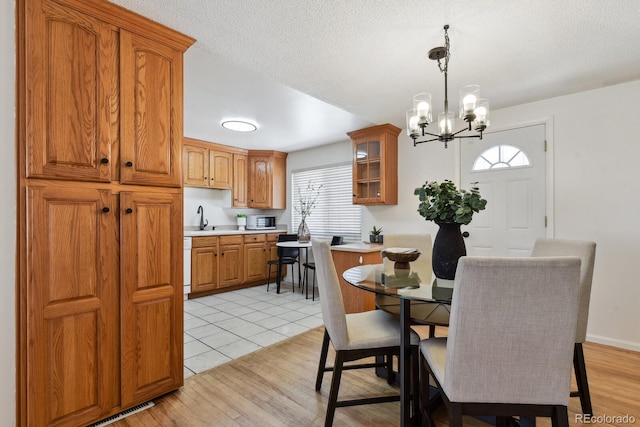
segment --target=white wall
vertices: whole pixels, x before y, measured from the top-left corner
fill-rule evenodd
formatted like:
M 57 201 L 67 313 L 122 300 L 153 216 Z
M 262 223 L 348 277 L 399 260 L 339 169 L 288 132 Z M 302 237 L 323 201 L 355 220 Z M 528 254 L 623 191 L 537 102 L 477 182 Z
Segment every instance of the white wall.
M 640 225 L 638 213 L 640 208 L 640 146 L 637 134 L 637 99 L 640 94 L 640 80 L 629 83 L 492 112 L 492 126 L 501 126 L 553 116 L 554 174 L 555 238 L 594 240 L 597 244 L 597 250 L 587 340 L 640 351 L 640 288 L 635 264 L 640 260 Z
M 3 419 L 2 425 L 15 425 L 15 395 L 16 389 L 15 377 L 16 373 L 15 352 L 15 287 L 16 197 L 15 146 L 15 42 L 14 1 L 2 1 L 0 5 L 0 68 L 3 74 L 0 80 L 0 97 L 3 101 L 0 105 L 0 139 L 3 147 L 0 159 L 0 227 L 0 242 L 2 242 L 2 255 L 0 259 L 0 269 L 3 279 L 0 288 L 0 341 L 4 345 L 0 355 L 0 376 L 4 385 L 0 389 L 0 413 Z
M 633 104 L 640 94 L 640 80 L 630 83 L 553 99 L 492 112 L 491 127 L 500 128 L 552 118 L 554 131 L 552 135 L 554 178 L 554 236 L 558 238 L 593 240 L 598 244 L 590 309 L 588 340 L 629 349 L 640 351 L 640 289 L 634 264 L 640 261 L 640 221 L 637 213 L 640 209 L 640 147 L 635 127 L 637 107 Z M 433 142 L 413 147 L 411 140 L 402 133 L 399 139 L 398 205 L 365 207 L 363 218 L 363 239 L 372 225 L 382 227 L 385 233 L 429 232 L 434 236 L 438 229 L 433 223 L 424 221 L 416 211 L 418 202 L 412 191 L 426 181 L 458 178 L 454 143 L 446 151 L 441 143 Z M 347 140 L 341 144 L 290 153 L 288 160 L 288 171 L 329 164 L 351 161 L 351 143 Z

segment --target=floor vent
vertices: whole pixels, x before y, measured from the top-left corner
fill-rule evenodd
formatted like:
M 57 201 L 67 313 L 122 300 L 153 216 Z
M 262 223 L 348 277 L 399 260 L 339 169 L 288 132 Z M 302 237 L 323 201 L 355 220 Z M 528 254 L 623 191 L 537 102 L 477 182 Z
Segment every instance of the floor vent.
M 133 414 L 147 409 L 154 406 L 154 404 L 151 400 L 142 404 L 135 406 L 103 420 L 86 427 L 103 427 L 125 418 Z

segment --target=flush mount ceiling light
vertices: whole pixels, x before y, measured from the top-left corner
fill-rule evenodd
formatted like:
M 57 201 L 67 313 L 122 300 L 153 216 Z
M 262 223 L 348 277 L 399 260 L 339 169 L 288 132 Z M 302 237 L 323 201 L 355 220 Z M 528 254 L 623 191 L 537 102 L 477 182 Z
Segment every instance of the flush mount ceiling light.
M 233 131 L 244 132 L 251 132 L 257 129 L 256 125 L 247 121 L 235 120 L 226 120 L 221 123 L 221 126 L 225 128 Z
M 454 113 L 449 111 L 448 98 L 448 66 L 450 55 L 450 46 L 448 34 L 449 25 L 444 25 L 445 46 L 432 48 L 428 53 L 429 59 L 437 61 L 439 69 L 444 75 L 444 111 L 438 115 L 439 134 L 427 132 L 426 127 L 432 122 L 432 112 L 431 93 L 419 93 L 413 97 L 413 108 L 406 112 L 407 134 L 414 140 L 414 146 L 421 143 L 435 141 L 443 141 L 446 149 L 449 142 L 456 138 L 477 138 L 482 139 L 483 132 L 489 124 L 489 103 L 487 99 L 480 98 L 480 87 L 476 85 L 465 86 L 459 90 L 459 117 L 469 124 L 468 126 L 454 133 Z M 473 135 L 460 135 L 460 133 L 474 130 L 478 133 Z M 417 140 L 428 135 L 434 138 L 422 140 Z

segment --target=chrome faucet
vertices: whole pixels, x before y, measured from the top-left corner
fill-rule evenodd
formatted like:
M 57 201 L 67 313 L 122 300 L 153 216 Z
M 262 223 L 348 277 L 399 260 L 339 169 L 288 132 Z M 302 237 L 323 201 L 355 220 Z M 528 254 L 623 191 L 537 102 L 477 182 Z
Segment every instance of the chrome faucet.
M 199 229 L 203 231 L 208 224 L 208 219 L 205 224 L 203 216 L 204 210 L 202 206 L 199 206 L 198 209 L 197 213 L 201 214 L 200 215 L 200 222 Z

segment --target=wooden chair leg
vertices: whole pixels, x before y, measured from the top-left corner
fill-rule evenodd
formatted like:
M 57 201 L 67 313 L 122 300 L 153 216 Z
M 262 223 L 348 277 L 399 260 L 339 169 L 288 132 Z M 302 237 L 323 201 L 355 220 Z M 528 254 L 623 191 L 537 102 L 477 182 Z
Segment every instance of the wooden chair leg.
M 320 391 L 321 387 L 324 373 L 326 369 L 326 363 L 328 352 L 329 345 L 329 341 L 330 341 L 328 332 L 325 329 L 321 351 L 316 383 L 315 388 L 316 391 Z
M 331 427 L 333 422 L 336 407 L 337 403 L 338 394 L 342 371 L 344 360 L 344 353 L 341 351 L 337 351 L 335 360 L 330 392 L 328 402 L 327 410 L 325 420 L 325 427 Z
M 582 343 L 575 343 L 574 350 L 574 356 L 573 360 L 575 376 L 578 389 L 578 395 L 580 399 L 582 411 L 583 414 L 593 415 L 593 413 L 587 377 L 586 368 L 583 350 Z

